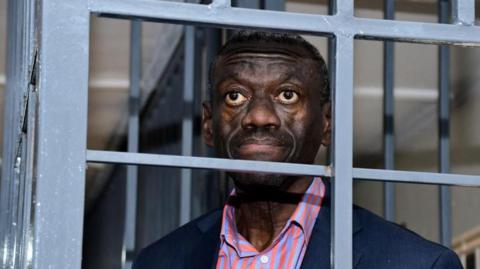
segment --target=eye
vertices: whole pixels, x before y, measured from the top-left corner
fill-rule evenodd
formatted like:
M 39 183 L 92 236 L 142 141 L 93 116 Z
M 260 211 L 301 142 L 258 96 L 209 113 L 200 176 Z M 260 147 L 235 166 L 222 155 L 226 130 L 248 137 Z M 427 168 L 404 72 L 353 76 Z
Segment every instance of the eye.
M 234 106 L 239 106 L 243 104 L 247 101 L 247 97 L 244 96 L 244 95 L 237 91 L 233 91 L 228 93 L 225 95 L 225 103 L 226 101 L 227 105 Z
M 295 91 L 291 90 L 283 90 L 277 97 L 280 102 L 284 104 L 292 104 L 296 103 L 299 99 L 299 97 L 297 93 Z

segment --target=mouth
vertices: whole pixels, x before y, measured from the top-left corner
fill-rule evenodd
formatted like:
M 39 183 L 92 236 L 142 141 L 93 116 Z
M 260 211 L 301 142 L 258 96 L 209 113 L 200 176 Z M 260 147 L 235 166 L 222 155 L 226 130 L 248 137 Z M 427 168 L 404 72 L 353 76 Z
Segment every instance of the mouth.
M 236 148 L 235 152 L 238 158 L 243 159 L 257 160 L 276 161 L 281 161 L 286 157 L 287 153 L 287 147 L 279 141 L 271 139 L 249 139 L 244 141 Z

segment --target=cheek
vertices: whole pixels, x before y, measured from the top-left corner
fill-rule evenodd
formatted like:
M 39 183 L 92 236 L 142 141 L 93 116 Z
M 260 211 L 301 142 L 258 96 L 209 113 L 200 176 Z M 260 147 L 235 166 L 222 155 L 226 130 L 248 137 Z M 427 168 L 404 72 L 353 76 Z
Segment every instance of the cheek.
M 308 145 L 308 147 L 315 146 L 321 142 L 322 136 L 321 132 L 322 128 L 321 113 L 320 111 L 314 111 L 306 109 L 300 112 L 296 113 L 290 120 L 290 128 L 295 137 L 297 141 L 298 145 Z M 315 113 L 320 113 L 317 115 L 313 114 Z
M 236 114 L 231 111 L 225 110 L 223 110 L 218 113 L 218 118 L 214 121 L 217 123 L 215 127 L 216 134 L 218 139 L 223 140 L 228 137 L 231 132 L 237 128 L 235 127 L 239 124 L 237 118 Z
M 308 118 L 305 116 L 308 114 L 304 112 L 306 111 L 297 111 L 294 113 L 286 113 L 285 114 L 280 116 L 285 120 L 283 122 L 284 128 L 289 130 L 293 135 L 295 140 L 296 140 L 297 145 L 302 144 L 304 143 L 302 143 L 305 138 L 307 132 L 306 128 L 308 125 Z

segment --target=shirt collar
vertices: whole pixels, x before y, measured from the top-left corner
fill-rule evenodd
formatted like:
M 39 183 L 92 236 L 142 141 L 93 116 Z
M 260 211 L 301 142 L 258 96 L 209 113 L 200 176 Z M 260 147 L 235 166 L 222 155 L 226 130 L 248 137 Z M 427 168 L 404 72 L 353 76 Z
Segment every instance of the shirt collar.
M 287 223 L 294 222 L 300 226 L 305 235 L 306 241 L 308 243 L 311 234 L 322 203 L 325 196 L 325 186 L 323 182 L 320 178 L 314 178 L 314 179 L 309 187 L 306 191 L 294 212 Z
M 313 179 L 294 212 L 287 222 L 281 233 L 273 240 L 272 245 L 276 243 L 278 240 L 292 224 L 298 225 L 302 230 L 305 236 L 306 243 L 308 243 L 325 194 L 325 185 L 319 177 Z M 226 204 L 223 211 L 222 224 L 220 236 L 221 244 L 226 243 L 233 247 L 239 256 L 243 257 L 258 254 L 257 250 L 241 235 L 237 232 L 235 221 L 235 207 L 228 204 Z M 234 197 L 235 193 L 234 189 L 230 195 Z

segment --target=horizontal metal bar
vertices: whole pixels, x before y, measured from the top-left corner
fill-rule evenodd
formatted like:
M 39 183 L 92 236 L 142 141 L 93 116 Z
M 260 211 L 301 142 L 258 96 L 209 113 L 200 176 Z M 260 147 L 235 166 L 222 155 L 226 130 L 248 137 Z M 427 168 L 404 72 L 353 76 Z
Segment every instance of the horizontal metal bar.
M 93 13 L 100 15 L 117 17 L 130 19 L 135 18 L 157 21 L 205 25 L 232 28 L 258 28 L 263 29 L 294 32 L 317 35 L 334 35 L 353 36 L 368 39 L 387 39 L 417 43 L 456 44 L 459 45 L 480 46 L 480 27 L 456 24 L 445 24 L 358 18 L 342 15 L 322 15 L 239 8 L 220 8 L 215 5 L 206 5 L 145 0 L 89 0 L 89 10 Z
M 205 5 L 164 1 L 134 0 L 90 0 L 89 5 L 90 12 L 102 15 L 111 15 L 129 19 L 132 18 L 141 18 L 149 20 L 169 21 L 180 23 L 206 24 L 221 27 L 245 28 L 250 27 L 295 31 L 300 29 L 304 32 L 319 32 L 322 28 L 324 33 L 333 33 L 334 27 L 318 27 L 312 23 L 313 20 L 317 24 L 322 18 L 316 15 L 285 12 L 234 7 L 230 8 L 218 8 L 217 5 Z M 328 21 L 332 19 L 329 17 L 325 16 Z M 281 21 L 278 19 L 289 20 L 287 21 Z
M 330 167 L 319 165 L 300 164 L 243 160 L 236 160 L 215 158 L 169 155 L 137 153 L 133 153 L 110 151 L 87 150 L 86 156 L 87 162 L 100 163 L 111 163 L 133 165 L 165 166 L 170 167 L 202 169 L 212 169 L 230 171 L 258 172 L 284 174 L 322 176 L 331 177 L 331 171 Z M 353 168 L 353 178 L 359 180 L 388 181 L 394 182 L 413 183 L 432 184 L 455 185 L 480 187 L 480 176 L 426 172 L 420 172 L 393 170 Z
M 480 187 L 480 176 L 469 175 L 451 174 L 442 173 L 424 172 L 403 171 L 395 170 L 369 169 L 361 168 L 353 168 L 353 175 L 355 179 L 360 179 L 378 181 L 385 181 L 409 183 L 435 184 L 468 186 L 475 187 Z
M 122 164 L 131 164 L 144 165 L 161 166 L 185 168 L 208 169 L 213 169 L 229 171 L 258 172 L 297 175 L 328 176 L 326 166 L 288 163 L 259 161 L 236 160 L 217 158 L 197 157 L 187 156 L 167 155 L 155 154 L 133 153 L 107 151 L 87 150 L 87 162 L 113 163 Z

